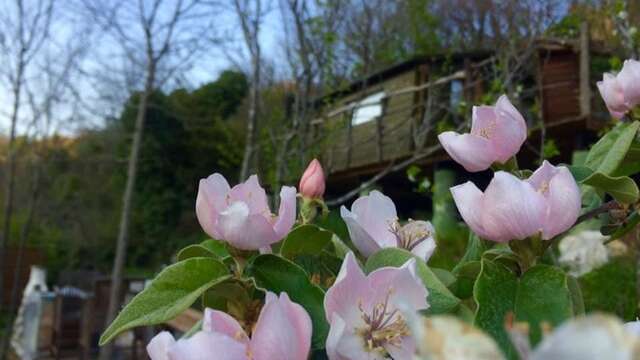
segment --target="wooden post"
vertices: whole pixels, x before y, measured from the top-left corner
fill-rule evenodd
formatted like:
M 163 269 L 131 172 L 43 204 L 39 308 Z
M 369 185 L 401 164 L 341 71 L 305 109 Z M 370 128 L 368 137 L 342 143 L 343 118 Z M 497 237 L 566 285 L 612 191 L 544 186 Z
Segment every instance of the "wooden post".
M 347 123 L 347 143 L 346 164 L 345 169 L 346 169 L 350 168 L 351 164 L 352 157 L 353 137 L 352 139 L 353 133 L 352 135 L 353 126 L 352 121 L 353 123 L 353 112 L 356 110 L 351 110 L 353 111 L 349 111 L 345 112 L 345 116 Z
M 586 117 L 590 115 L 591 111 L 591 99 L 590 76 L 590 60 L 589 37 L 589 31 L 587 21 L 582 21 L 580 28 L 580 71 L 580 99 L 579 97 L 580 105 L 580 112 L 581 116 Z
M 383 131 L 384 133 L 383 121 L 386 111 L 387 106 L 388 98 L 384 97 L 380 101 L 381 108 L 382 110 L 380 115 L 375 119 L 376 123 L 376 131 L 377 149 L 377 153 L 378 161 L 383 162 Z

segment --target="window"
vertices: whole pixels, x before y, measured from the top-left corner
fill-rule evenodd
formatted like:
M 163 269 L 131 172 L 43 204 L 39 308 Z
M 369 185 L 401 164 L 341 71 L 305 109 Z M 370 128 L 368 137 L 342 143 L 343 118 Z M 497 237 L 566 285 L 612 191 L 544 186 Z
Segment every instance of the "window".
M 363 124 L 374 120 L 378 117 L 382 115 L 383 107 L 382 101 L 385 96 L 384 91 L 380 91 L 372 94 L 366 97 L 358 103 L 356 107 L 353 112 L 352 119 L 352 126 Z
M 460 80 L 453 80 L 450 84 L 450 106 L 451 108 L 455 108 L 459 105 L 462 100 L 463 92 L 463 82 Z

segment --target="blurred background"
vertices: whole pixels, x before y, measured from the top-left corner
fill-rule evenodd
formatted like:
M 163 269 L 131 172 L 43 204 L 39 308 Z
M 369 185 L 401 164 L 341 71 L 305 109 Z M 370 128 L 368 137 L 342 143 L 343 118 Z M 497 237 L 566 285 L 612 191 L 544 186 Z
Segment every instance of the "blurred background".
M 538 1 L 446 0 L 5 0 L 0 3 L 0 295 L 0 356 L 90 358 L 97 357 L 97 338 L 114 311 L 172 259 L 178 249 L 205 239 L 194 212 L 198 180 L 218 171 L 234 184 L 256 173 L 269 194 L 277 194 L 281 185 L 294 185 L 311 158 L 319 158 L 328 177 L 326 199 L 333 209 L 376 187 L 394 199 L 403 218 L 432 219 L 438 231 L 438 250 L 431 263 L 449 269 L 462 254 L 467 237 L 447 189 L 465 177 L 486 185 L 491 172 L 470 175 L 446 156 L 435 137 L 444 130 L 467 131 L 473 104 L 490 104 L 505 93 L 528 121 L 530 137 L 519 156 L 520 165 L 533 168 L 546 158 L 556 163 L 579 162 L 581 154 L 609 124 L 609 116 L 594 84 L 604 72 L 619 69 L 625 58 L 637 58 L 640 37 L 635 26 L 640 20 L 640 3 L 629 0 Z M 149 335 L 142 330 L 122 339 L 112 358 L 146 357 L 141 349 Z M 346 237 L 340 218 L 333 211 L 325 223 Z M 47 294 L 29 311 L 29 295 L 33 290 Z M 187 316 L 168 326 L 185 332 L 192 319 Z M 614 311 L 635 311 L 635 294 L 630 305 Z

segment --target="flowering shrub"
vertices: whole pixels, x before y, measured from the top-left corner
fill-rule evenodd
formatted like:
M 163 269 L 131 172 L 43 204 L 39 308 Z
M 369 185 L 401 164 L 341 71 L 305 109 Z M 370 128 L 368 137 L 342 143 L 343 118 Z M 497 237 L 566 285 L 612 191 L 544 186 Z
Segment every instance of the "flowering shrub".
M 468 171 L 496 170 L 484 192 L 470 181 L 450 188 L 455 204 L 470 231 L 466 253 L 452 271 L 433 269 L 427 264 L 436 247 L 437 230 L 428 220 L 399 220 L 393 200 L 376 190 L 339 209 L 350 238 L 341 238 L 332 231 L 317 224 L 326 214 L 324 173 L 318 160 L 312 161 L 300 180 L 299 189 L 283 186 L 277 215 L 272 214 L 266 194 L 255 175 L 232 188 L 219 173 L 200 181 L 195 210 L 202 228 L 212 239 L 183 248 L 177 255 L 177 262 L 160 272 L 151 284 L 125 307 L 101 337 L 101 345 L 135 326 L 165 323 L 192 305 L 204 309 L 204 320 L 177 341 L 170 333 L 159 333 L 146 348 L 152 360 L 207 359 L 302 360 L 306 358 L 340 360 L 381 359 L 628 359 L 640 357 L 637 322 L 624 325 L 615 318 L 603 315 L 580 317 L 586 310 L 577 277 L 605 264 L 609 257 L 602 242 L 621 238 L 640 222 L 636 207 L 640 194 L 632 176 L 640 171 L 638 130 L 640 122 L 623 118 L 639 101 L 640 70 L 637 62 L 628 60 L 618 76 L 607 74 L 598 86 L 613 117 L 622 118 L 590 150 L 583 163 L 555 166 L 545 160 L 536 171 L 519 169 L 515 158 L 527 135 L 525 120 L 505 95 L 494 106 L 474 106 L 470 134 L 447 132 L 438 135 L 443 148 Z M 586 219 L 602 225 L 601 232 L 581 230 L 564 241 L 559 262 L 556 255 L 559 241 Z M 586 233 L 596 242 L 580 244 Z

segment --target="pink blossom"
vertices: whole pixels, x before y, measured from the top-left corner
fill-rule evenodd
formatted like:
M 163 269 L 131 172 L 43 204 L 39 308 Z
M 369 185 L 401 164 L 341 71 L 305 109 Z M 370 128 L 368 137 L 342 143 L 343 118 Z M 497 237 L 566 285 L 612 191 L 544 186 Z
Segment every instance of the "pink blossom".
M 378 191 L 374 190 L 367 195 L 359 198 L 354 202 L 350 211 L 345 207 L 341 206 L 341 215 L 347 225 L 352 242 L 365 257 L 369 256 L 383 248 L 392 247 L 405 248 L 426 261 L 429 259 L 435 249 L 435 231 L 431 223 L 426 221 L 415 221 L 411 220 L 403 226 L 399 224 L 395 206 L 392 200 Z
M 640 103 L 640 62 L 631 59 L 624 62 L 622 70 L 616 75 L 609 73 L 604 73 L 602 81 L 597 82 L 598 89 L 606 105 L 612 116 L 619 119 L 623 117 L 625 113 L 635 106 Z
M 499 242 L 525 238 L 539 234 L 546 240 L 564 232 L 574 224 L 579 214 L 581 206 L 580 190 L 568 169 L 562 166 L 556 167 L 546 161 L 534 172 L 529 179 L 523 181 L 506 172 L 498 171 L 483 194 L 473 183 L 469 182 L 451 188 L 454 200 L 462 217 L 470 228 L 482 238 Z
M 175 340 L 172 335 L 167 332 L 163 332 L 155 336 L 147 346 L 148 353 L 152 360 L 272 360 L 276 359 L 289 360 L 307 360 L 310 350 L 312 327 L 311 319 L 305 310 L 299 305 L 291 301 L 286 293 L 281 293 L 279 299 L 274 293 L 267 293 L 264 305 L 250 339 L 236 320 L 227 314 L 216 310 L 206 309 L 201 330 L 188 339 Z
M 437 136 L 443 147 L 451 157 L 468 171 L 475 172 L 487 169 L 495 162 L 504 163 L 516 154 L 526 139 L 527 129 L 524 118 L 510 102 L 506 95 L 502 95 L 497 101 L 495 106 L 474 106 L 472 112 L 472 127 L 470 133 L 461 134 L 451 131 L 443 132 Z
M 200 180 L 196 204 L 196 214 L 201 226 L 208 235 L 215 239 L 223 240 L 240 249 L 247 250 L 255 250 L 266 247 L 284 238 L 294 224 L 296 215 L 296 188 L 283 186 L 280 193 L 280 206 L 278 216 L 273 215 L 269 208 L 266 193 L 259 183 L 256 175 L 252 175 L 247 181 L 231 188 L 222 174 L 214 173 L 207 178 Z
M 326 344 L 326 349 L 330 360 L 379 359 L 411 360 L 414 356 L 416 345 L 403 314 L 429 308 L 426 299 L 428 291 L 415 274 L 415 259 L 411 259 L 400 268 L 384 267 L 365 275 L 357 263 L 354 255 L 350 251 L 345 258 L 335 283 L 327 292 L 324 301 L 325 315 L 330 324 L 330 329 Z
M 310 198 L 320 198 L 324 195 L 325 189 L 325 183 L 324 172 L 322 167 L 320 163 L 317 159 L 313 159 L 310 163 L 307 168 L 304 172 L 300 180 L 299 187 L 300 193 L 304 196 Z

